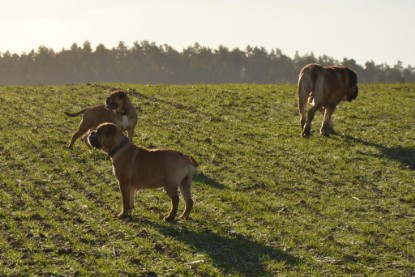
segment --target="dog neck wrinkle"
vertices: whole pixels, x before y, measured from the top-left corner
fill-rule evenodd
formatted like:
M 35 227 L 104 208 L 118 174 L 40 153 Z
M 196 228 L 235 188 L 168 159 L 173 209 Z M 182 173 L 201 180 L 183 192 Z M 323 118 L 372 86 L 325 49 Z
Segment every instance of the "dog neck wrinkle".
M 121 150 L 124 146 L 130 142 L 130 141 L 127 137 L 116 146 L 108 153 L 110 157 L 112 157 Z

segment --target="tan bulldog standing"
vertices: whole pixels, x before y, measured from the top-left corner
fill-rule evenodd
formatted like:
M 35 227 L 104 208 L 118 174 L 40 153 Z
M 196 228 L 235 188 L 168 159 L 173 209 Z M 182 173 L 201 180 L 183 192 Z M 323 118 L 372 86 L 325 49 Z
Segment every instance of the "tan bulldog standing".
M 122 211 L 119 215 L 119 219 L 129 216 L 134 206 L 136 191 L 140 189 L 153 188 L 164 188 L 166 192 L 171 199 L 171 210 L 164 220 L 169 221 L 174 221 L 178 208 L 179 200 L 178 191 L 180 191 L 185 202 L 185 209 L 180 218 L 184 220 L 188 218 L 193 206 L 193 201 L 191 197 L 191 187 L 193 175 L 198 165 L 198 163 L 190 156 L 174 150 L 160 150 L 162 149 L 149 150 L 133 144 L 116 125 L 109 123 L 104 123 L 98 127 L 96 131 L 91 132 L 88 138 L 89 143 L 94 147 L 103 151 L 109 155 L 112 161 L 114 174 L 118 180 L 120 189 L 122 196 Z

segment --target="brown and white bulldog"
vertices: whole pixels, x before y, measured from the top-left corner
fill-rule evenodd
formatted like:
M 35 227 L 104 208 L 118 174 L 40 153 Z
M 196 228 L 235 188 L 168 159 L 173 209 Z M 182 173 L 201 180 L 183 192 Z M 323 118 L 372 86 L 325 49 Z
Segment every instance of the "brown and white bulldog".
M 316 64 L 308 64 L 300 71 L 297 89 L 299 114 L 301 118 L 301 136 L 305 138 L 309 137 L 311 132 L 311 123 L 316 112 L 320 111 L 324 116 L 323 122 L 320 131 L 321 134 L 328 136 L 335 133 L 331 117 L 337 106 L 341 101 L 352 101 L 358 96 L 357 74 L 349 68 L 344 66 L 334 66 L 326 67 Z M 306 106 L 309 101 L 313 106 L 306 115 Z
M 65 112 L 66 115 L 72 117 L 83 115 L 83 117 L 78 129 L 73 135 L 69 147 L 71 150 L 76 140 L 89 131 L 96 129 L 101 124 L 106 122 L 113 123 L 120 127 L 123 131 L 127 131 L 129 140 L 132 141 L 135 127 L 137 123 L 137 113 L 126 92 L 116 91 L 109 95 L 106 100 L 106 105 L 101 105 L 90 108 L 74 113 Z M 88 136 L 84 136 L 84 141 L 87 146 L 90 147 L 86 140 Z
M 91 132 L 88 138 L 89 143 L 94 147 L 103 151 L 109 155 L 112 161 L 114 174 L 118 180 L 120 189 L 122 196 L 122 211 L 118 217 L 123 218 L 129 216 L 134 206 L 135 198 L 135 194 L 137 190 L 149 188 L 164 188 L 166 192 L 171 199 L 171 210 L 164 220 L 169 221 L 174 221 L 178 208 L 179 200 L 178 191 L 180 191 L 185 201 L 185 209 L 181 216 L 181 219 L 187 219 L 193 207 L 193 201 L 191 197 L 191 187 L 193 175 L 198 165 L 198 163 L 190 156 L 174 150 L 149 150 L 131 143 L 131 142 L 116 125 L 109 123 L 104 123 L 99 126 L 96 131 Z

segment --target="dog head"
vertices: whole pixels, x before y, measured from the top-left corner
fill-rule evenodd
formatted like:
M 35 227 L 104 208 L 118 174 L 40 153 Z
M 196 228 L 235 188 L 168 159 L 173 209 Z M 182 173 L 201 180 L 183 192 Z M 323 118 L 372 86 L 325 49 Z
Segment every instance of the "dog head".
M 127 95 L 125 92 L 120 91 L 116 91 L 112 93 L 106 99 L 106 108 L 110 110 L 115 110 L 123 113 Z
M 98 135 L 98 131 L 94 131 L 92 132 L 91 132 L 88 138 L 89 144 L 95 148 L 100 149 L 101 147 L 101 145 L 99 141 Z
M 358 97 L 358 89 L 357 82 L 358 84 L 357 75 L 353 70 L 349 69 L 348 71 L 349 75 L 349 88 L 347 92 L 347 100 L 350 102 Z
M 115 124 L 109 123 L 104 123 L 99 125 L 96 131 L 91 132 L 88 138 L 90 145 L 107 153 L 110 154 L 113 149 L 124 139 L 127 138 L 122 132 Z

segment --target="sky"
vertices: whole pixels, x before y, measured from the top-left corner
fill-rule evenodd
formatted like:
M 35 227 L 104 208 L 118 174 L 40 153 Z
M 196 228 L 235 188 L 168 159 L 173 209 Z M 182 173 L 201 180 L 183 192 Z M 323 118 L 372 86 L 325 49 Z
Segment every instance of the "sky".
M 199 0 L 28 0 L 0 0 L 1 15 L 0 20 L 0 53 L 9 52 L 19 54 L 26 53 L 44 46 L 59 51 L 70 48 L 74 42 L 80 46 L 86 41 L 90 42 L 93 48 L 102 43 L 108 48 L 116 47 L 122 40 L 128 48 L 135 42 L 147 40 L 158 45 L 167 44 L 180 51 L 196 43 L 214 49 L 221 45 L 232 49 L 237 47 L 244 51 L 248 45 L 252 46 L 265 47 L 268 51 L 279 48 L 285 55 L 293 58 L 297 50 L 300 55 L 312 53 L 316 56 L 326 55 L 341 61 L 343 58 L 354 59 L 363 66 L 367 61 L 373 61 L 378 64 L 385 63 L 393 67 L 400 60 L 404 66 L 410 65 L 415 67 L 415 0 L 352 0 L 344 1 L 322 0 Z

